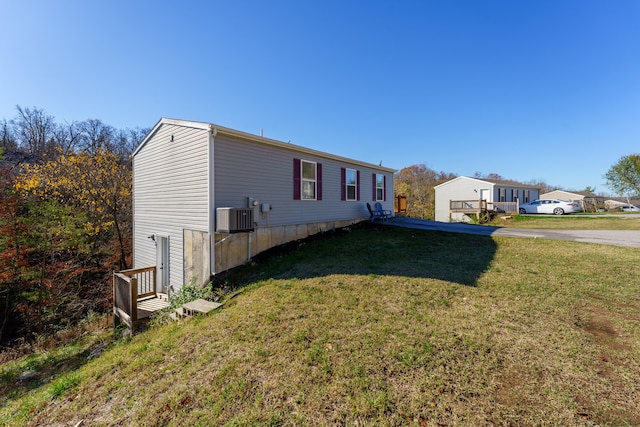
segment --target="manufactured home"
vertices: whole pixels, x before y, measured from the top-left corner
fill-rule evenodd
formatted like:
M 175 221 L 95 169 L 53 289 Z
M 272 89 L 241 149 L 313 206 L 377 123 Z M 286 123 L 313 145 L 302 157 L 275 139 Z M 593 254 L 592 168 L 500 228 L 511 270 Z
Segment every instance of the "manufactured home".
M 493 211 L 518 213 L 519 203 L 527 203 L 540 197 L 540 188 L 511 181 L 494 180 L 461 176 L 435 186 L 435 220 L 443 222 L 469 222 L 473 215 L 478 215 L 484 211 Z
M 335 155 L 208 123 L 162 118 L 152 129 L 133 154 L 133 256 L 134 270 L 155 267 L 154 292 L 169 293 L 187 283 L 204 284 L 213 275 L 244 263 L 256 254 L 272 247 L 320 232 L 350 225 L 370 218 L 366 204 L 380 202 L 385 209 L 393 210 L 393 169 Z

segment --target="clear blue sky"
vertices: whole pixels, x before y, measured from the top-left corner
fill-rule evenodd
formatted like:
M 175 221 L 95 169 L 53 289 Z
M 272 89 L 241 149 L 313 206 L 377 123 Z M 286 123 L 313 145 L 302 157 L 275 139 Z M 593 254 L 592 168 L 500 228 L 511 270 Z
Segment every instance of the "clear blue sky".
M 640 0 L 570 0 L 312 1 L 139 1 L 3 0 L 0 33 L 0 119 L 15 118 L 16 106 L 41 108 L 61 122 L 96 118 L 117 128 L 152 127 L 160 117 L 205 121 L 257 134 L 264 128 L 264 136 L 398 169 L 422 162 L 432 169 L 464 175 L 496 173 L 520 181 L 540 180 L 563 188 L 580 190 L 590 186 L 609 193 L 602 176 L 620 157 L 640 151 Z

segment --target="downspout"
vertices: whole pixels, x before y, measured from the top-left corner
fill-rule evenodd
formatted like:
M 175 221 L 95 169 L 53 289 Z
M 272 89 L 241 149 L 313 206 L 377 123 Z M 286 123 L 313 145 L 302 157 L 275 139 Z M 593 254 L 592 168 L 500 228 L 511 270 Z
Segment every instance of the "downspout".
M 215 163 L 214 149 L 215 143 L 215 138 L 217 134 L 217 128 L 210 124 L 209 127 L 209 177 L 208 181 L 209 185 L 209 200 L 208 204 L 209 214 L 209 225 L 210 255 L 210 269 L 211 275 L 216 275 L 215 262 L 215 228 L 214 224 L 215 204 L 215 173 L 214 169 Z

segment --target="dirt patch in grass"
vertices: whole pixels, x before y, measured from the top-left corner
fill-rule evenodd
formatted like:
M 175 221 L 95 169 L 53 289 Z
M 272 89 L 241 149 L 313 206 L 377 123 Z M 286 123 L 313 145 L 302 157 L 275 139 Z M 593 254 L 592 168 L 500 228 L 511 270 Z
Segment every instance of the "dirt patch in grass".
M 628 334 L 621 330 L 619 323 L 633 322 L 637 325 L 640 320 L 639 316 L 626 312 L 629 309 L 639 310 L 637 306 L 608 300 L 599 296 L 592 296 L 599 302 L 603 302 L 619 309 L 613 309 L 594 303 L 587 303 L 582 306 L 577 313 L 579 320 L 576 325 L 589 339 L 593 340 L 597 349 L 597 353 L 591 365 L 608 389 L 606 393 L 591 393 L 586 390 L 576 389 L 575 399 L 583 406 L 579 412 L 586 419 L 613 425 L 623 424 L 634 425 L 640 425 L 640 414 L 638 414 L 638 403 L 640 394 L 628 395 L 628 363 L 627 354 L 634 351 L 633 343 Z M 608 401 L 609 405 L 601 405 L 604 399 Z M 620 312 L 621 307 L 625 312 Z

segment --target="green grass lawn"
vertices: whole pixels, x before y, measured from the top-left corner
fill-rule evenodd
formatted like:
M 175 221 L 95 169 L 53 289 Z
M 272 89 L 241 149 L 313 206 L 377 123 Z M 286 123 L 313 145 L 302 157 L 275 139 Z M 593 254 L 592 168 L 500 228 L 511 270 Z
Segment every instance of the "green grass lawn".
M 640 214 L 635 217 L 607 216 L 588 214 L 573 214 L 564 216 L 544 215 L 497 215 L 488 225 L 519 228 L 579 230 L 640 230 Z
M 640 251 L 630 248 L 538 239 L 500 238 L 366 225 L 322 236 L 261 258 L 232 272 L 226 279 L 239 290 L 216 312 L 208 316 L 153 328 L 109 347 L 104 353 L 28 390 L 15 390 L 1 401 L 0 424 L 27 425 L 139 426 L 342 425 L 533 425 L 640 425 L 640 376 Z M 7 390 L 15 381 L 17 360 L 3 364 L 1 378 Z

